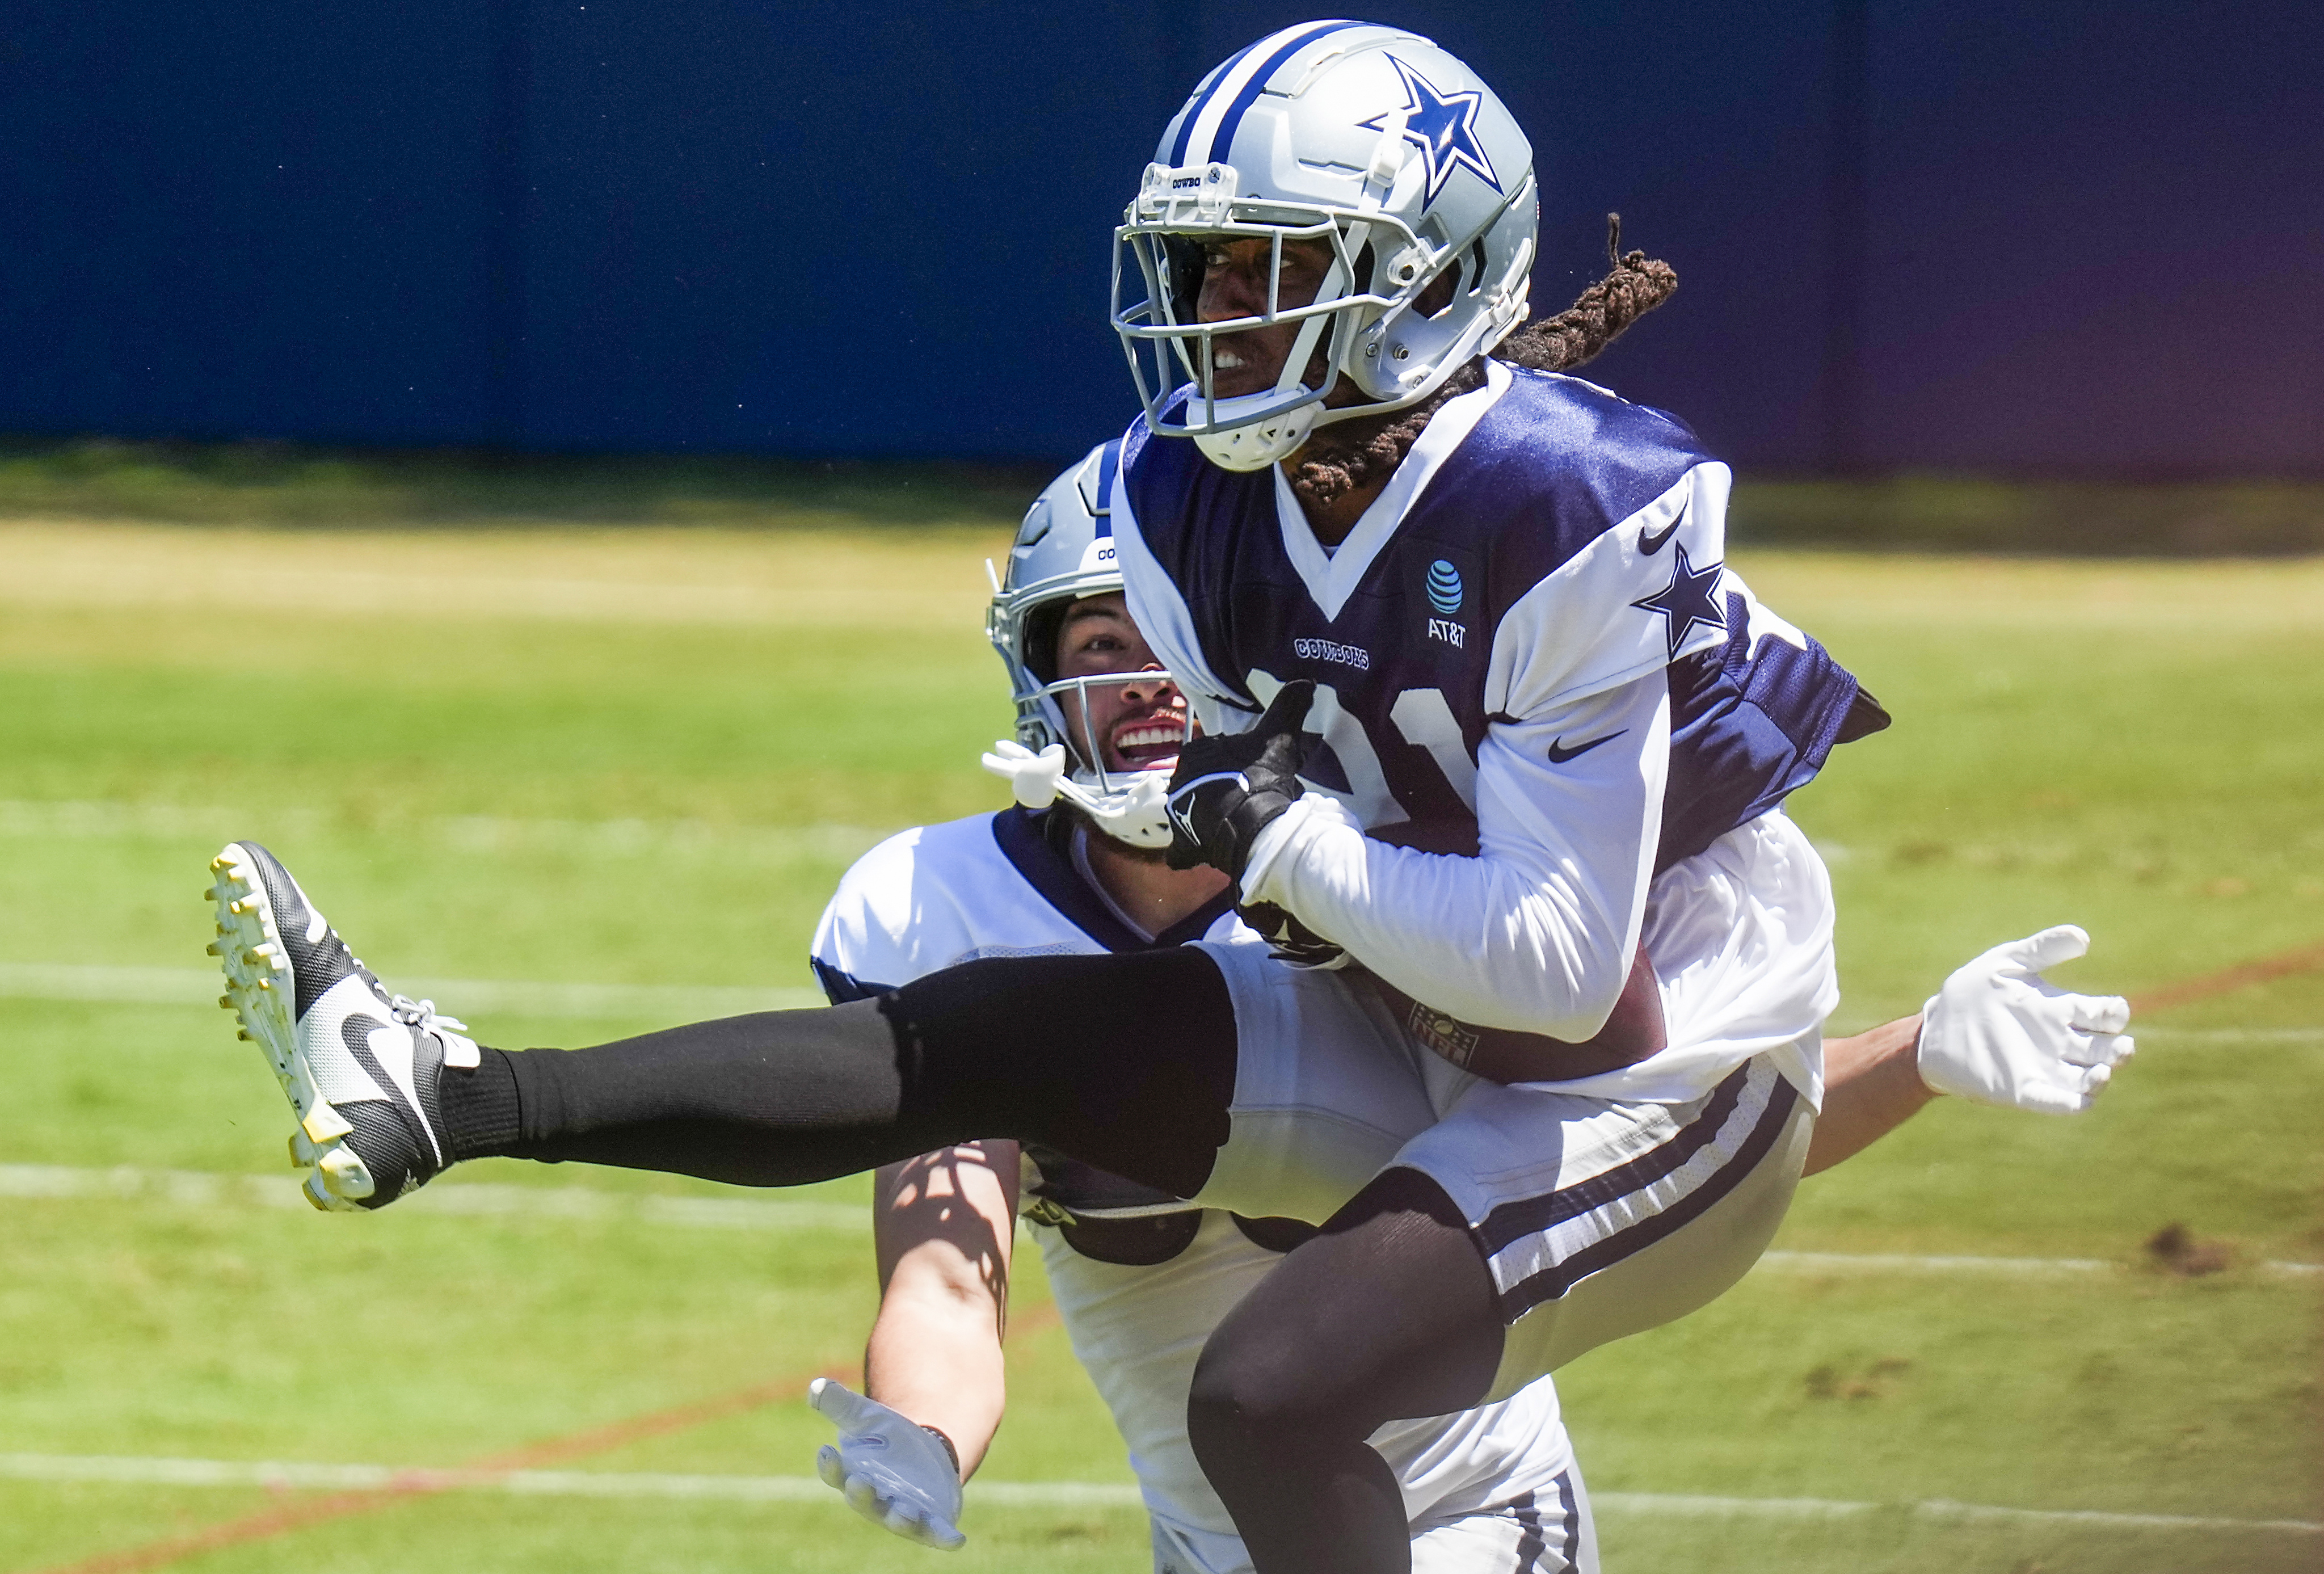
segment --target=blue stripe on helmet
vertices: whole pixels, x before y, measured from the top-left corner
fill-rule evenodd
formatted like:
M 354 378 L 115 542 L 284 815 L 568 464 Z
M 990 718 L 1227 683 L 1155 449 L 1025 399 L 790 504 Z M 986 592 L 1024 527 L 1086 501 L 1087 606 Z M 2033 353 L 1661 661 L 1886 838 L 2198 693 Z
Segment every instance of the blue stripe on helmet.
M 1194 127 L 1218 87 L 1240 61 L 1259 46 L 1256 42 L 1244 48 L 1214 69 L 1200 83 L 1183 111 L 1178 131 L 1168 161 L 1169 167 L 1177 168 L 1185 163 Z
M 1243 115 L 1263 91 L 1268 81 L 1286 60 L 1308 44 L 1338 30 L 1371 25 L 1340 19 L 1307 26 L 1290 38 L 1248 79 L 1222 120 L 1213 140 L 1209 160 L 1214 162 L 1226 161 Z
M 1101 471 L 1097 506 L 1093 512 L 1095 522 L 1095 538 L 1103 539 L 1112 537 L 1111 516 L 1111 496 L 1119 470 L 1121 441 L 1118 438 L 1103 444 L 1101 455 Z

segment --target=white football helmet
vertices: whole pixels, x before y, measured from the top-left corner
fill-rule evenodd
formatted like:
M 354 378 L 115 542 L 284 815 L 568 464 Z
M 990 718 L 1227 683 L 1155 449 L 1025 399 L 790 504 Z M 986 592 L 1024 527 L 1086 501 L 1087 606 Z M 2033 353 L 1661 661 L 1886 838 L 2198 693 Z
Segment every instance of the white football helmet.
M 1016 741 L 998 744 L 982 760 L 987 769 L 1011 780 L 1019 804 L 1039 809 L 1062 796 L 1084 810 L 1102 833 L 1134 845 L 1159 849 L 1172 839 L 1163 800 L 1168 769 L 1129 772 L 1107 769 L 1102 747 L 1084 724 L 1076 737 L 1061 700 L 1067 692 L 1077 694 L 1081 717 L 1089 716 L 1088 691 L 1111 685 L 1171 683 L 1170 674 L 1154 669 L 1058 678 L 1055 660 L 1056 635 L 1071 603 L 1124 588 L 1115 555 L 1108 498 L 1119 464 L 1119 439 L 1100 446 L 1053 481 L 1031 506 L 1017 535 L 1005 575 L 996 575 L 995 594 L 988 612 L 987 633 L 1010 676 L 1018 716 Z M 1194 732 L 1191 709 L 1185 709 L 1186 737 Z
M 1421 36 L 1389 26 L 1320 21 L 1286 29 L 1250 46 L 1209 74 L 1170 124 L 1115 236 L 1112 315 L 1154 431 L 1194 438 L 1211 460 L 1231 470 L 1256 470 L 1287 456 L 1318 426 L 1406 406 L 1431 395 L 1456 368 L 1496 345 L 1525 318 L 1539 213 L 1530 144 L 1501 102 L 1465 64 Z M 1250 236 L 1272 241 L 1277 278 L 1284 241 L 1315 238 L 1329 243 L 1334 259 L 1312 303 L 1245 317 L 1205 325 L 1196 319 L 1205 244 Z M 1274 322 L 1301 325 L 1273 389 L 1230 398 L 1214 397 L 1213 341 Z M 1448 272 L 1454 281 L 1449 302 L 1430 316 L 1416 308 L 1420 298 Z M 1367 399 L 1329 410 L 1319 402 L 1343 374 Z M 1175 391 L 1191 382 L 1185 407 L 1167 422 L 1162 414 Z M 1314 387 L 1302 381 L 1320 347 L 1323 370 Z

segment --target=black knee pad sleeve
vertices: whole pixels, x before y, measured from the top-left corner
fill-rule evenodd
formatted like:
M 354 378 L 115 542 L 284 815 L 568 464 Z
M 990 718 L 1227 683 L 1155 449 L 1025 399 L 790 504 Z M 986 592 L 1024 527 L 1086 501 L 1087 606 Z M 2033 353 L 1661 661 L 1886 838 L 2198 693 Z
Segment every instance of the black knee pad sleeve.
M 882 997 L 878 1007 L 892 1027 L 901 1091 L 899 1122 L 956 1131 L 950 1140 L 1003 1136 L 1039 1142 L 1123 1177 L 1188 1198 L 1200 1190 L 1228 1136 L 1236 1064 L 1236 1036 L 1231 1000 L 1219 969 L 1198 950 L 1182 948 L 1102 956 L 985 959 L 931 975 Z

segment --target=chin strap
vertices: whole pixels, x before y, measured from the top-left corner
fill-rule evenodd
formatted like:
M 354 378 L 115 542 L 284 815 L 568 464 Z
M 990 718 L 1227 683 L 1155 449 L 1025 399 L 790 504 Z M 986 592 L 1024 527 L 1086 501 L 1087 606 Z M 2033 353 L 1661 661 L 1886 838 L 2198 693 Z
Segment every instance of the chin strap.
M 1289 456 L 1307 440 L 1323 412 L 1320 404 L 1310 402 L 1281 414 L 1252 419 L 1222 430 L 1198 435 L 1193 439 L 1200 451 L 1219 467 L 1239 473 L 1256 472 Z M 1277 397 L 1274 391 L 1218 400 L 1207 406 L 1214 419 L 1233 420 L 1246 410 L 1262 408 Z M 1307 392 L 1303 383 L 1296 391 Z
M 1084 813 L 1101 833 L 1133 846 L 1156 850 L 1169 845 L 1172 834 L 1167 811 L 1167 771 L 1145 771 L 1130 774 L 1126 787 L 1100 791 L 1068 775 L 1066 756 L 1062 745 L 1054 743 L 1037 753 L 1014 741 L 1003 740 L 981 757 L 984 769 L 1010 780 L 1016 801 L 1028 809 L 1046 809 L 1062 796 Z

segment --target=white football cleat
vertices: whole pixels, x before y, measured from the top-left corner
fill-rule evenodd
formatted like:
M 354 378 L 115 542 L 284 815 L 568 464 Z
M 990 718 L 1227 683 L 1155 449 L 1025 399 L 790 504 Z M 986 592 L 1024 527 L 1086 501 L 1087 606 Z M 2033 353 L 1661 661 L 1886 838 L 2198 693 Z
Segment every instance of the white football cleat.
M 236 1011 L 244 1037 L 261 1045 L 299 1120 L 290 1144 L 293 1164 L 311 1168 L 304 1191 L 316 1208 L 333 1210 L 380 1208 L 424 1183 L 452 1163 L 438 1096 L 444 1066 L 475 1067 L 479 1051 L 455 1019 L 436 1016 L 431 1003 L 389 995 L 324 920 L 279 861 L 254 841 L 229 843 L 211 863 L 219 938 L 207 949 L 220 959 L 228 990 L 219 1003 Z

